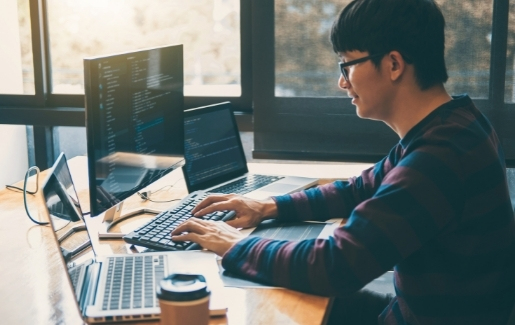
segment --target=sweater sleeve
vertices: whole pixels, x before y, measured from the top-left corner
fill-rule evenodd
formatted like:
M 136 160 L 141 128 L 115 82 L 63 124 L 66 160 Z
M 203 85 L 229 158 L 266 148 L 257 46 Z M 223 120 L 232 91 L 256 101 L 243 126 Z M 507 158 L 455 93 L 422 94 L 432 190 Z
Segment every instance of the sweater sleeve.
M 380 162 L 370 168 L 363 171 L 360 176 L 349 178 L 348 181 L 337 181 L 295 193 L 279 196 L 272 197 L 276 203 L 278 208 L 278 220 L 283 222 L 288 221 L 323 221 L 335 218 L 348 218 L 353 209 L 360 203 L 371 197 L 376 190 L 382 176 L 385 165 L 386 159 Z
M 425 151 L 413 152 L 389 171 L 373 195 L 362 200 L 367 188 L 373 191 L 374 186 L 362 182 L 363 191 L 353 182 L 332 184 L 339 190 L 329 191 L 330 186 L 319 190 L 318 198 L 314 190 L 305 192 L 308 212 L 304 212 L 297 196 L 291 195 L 291 199 L 279 198 L 280 213 L 295 213 L 297 219 L 315 215 L 315 209 L 321 209 L 317 219 L 332 217 L 341 209 L 340 218 L 348 213 L 349 217 L 345 225 L 335 231 L 333 236 L 326 240 L 314 239 L 295 242 L 253 238 L 247 238 L 234 246 L 223 256 L 222 264 L 225 269 L 262 282 L 320 295 L 339 296 L 354 292 L 421 248 L 427 242 L 438 234 L 457 214 L 460 208 L 461 183 L 452 160 L 452 152 L 440 151 L 437 147 Z

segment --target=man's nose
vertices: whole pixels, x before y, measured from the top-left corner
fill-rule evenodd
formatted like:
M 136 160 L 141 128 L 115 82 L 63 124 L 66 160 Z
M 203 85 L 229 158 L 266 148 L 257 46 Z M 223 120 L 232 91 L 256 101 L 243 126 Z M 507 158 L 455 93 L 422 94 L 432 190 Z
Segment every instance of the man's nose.
M 341 73 L 338 81 L 338 85 L 340 89 L 346 90 L 350 88 L 350 83 L 344 78 L 342 74 Z

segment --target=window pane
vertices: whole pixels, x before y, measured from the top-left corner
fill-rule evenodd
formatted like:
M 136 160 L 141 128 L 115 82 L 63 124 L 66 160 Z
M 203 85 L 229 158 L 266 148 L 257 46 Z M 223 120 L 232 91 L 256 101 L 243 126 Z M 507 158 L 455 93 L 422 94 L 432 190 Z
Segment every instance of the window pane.
M 313 97 L 336 96 L 346 96 L 346 92 L 341 91 L 338 87 L 339 69 L 337 63 L 339 58 L 333 51 L 329 38 L 330 29 L 335 18 L 341 10 L 348 4 L 351 0 L 328 0 L 324 1 L 308 0 L 301 1 L 297 0 L 275 0 L 275 95 L 279 97 Z
M 329 38 L 329 33 L 333 22 L 339 13 L 350 1 L 330 0 L 321 2 L 314 0 L 275 0 L 275 76 L 276 80 L 275 95 L 279 97 L 298 97 L 311 96 L 316 97 L 345 95 L 345 92 L 339 91 L 337 85 L 339 74 L 337 65 L 338 57 L 333 53 Z M 449 77 L 446 87 L 451 94 L 467 93 L 473 98 L 487 98 L 489 78 L 492 1 L 476 0 L 461 1 L 437 0 L 446 19 L 446 60 Z
M 493 1 L 477 0 L 458 1 L 448 0 L 436 0 L 444 15 L 446 23 L 446 62 L 449 78 L 445 88 L 452 94 L 468 93 L 472 98 L 488 98 L 489 84 L 491 40 Z
M 171 44 L 184 44 L 185 76 L 185 96 L 241 96 L 240 47 L 240 13 L 239 0 L 202 0 L 190 1 L 168 0 L 49 0 L 48 4 L 53 93 L 84 93 L 83 80 L 83 57 L 102 55 Z
M 31 31 L 30 19 L 29 0 L 9 0 L 0 2 L 0 42 L 1 46 L 0 55 L 0 70 L 3 76 L 9 76 L 9 78 L 0 78 L 0 94 L 35 94 Z
M 507 66 L 505 88 L 505 101 L 509 103 L 515 103 L 515 2 L 510 0 L 509 17 L 509 25 L 507 51 Z

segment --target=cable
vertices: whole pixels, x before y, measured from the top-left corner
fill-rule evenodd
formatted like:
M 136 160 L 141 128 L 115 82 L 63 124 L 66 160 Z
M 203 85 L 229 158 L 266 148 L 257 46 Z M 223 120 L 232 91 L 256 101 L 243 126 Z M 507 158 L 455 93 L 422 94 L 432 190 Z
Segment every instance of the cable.
M 49 225 L 49 222 L 43 222 L 35 220 L 30 213 L 28 208 L 26 194 L 28 193 L 33 195 L 37 193 L 39 189 L 39 175 L 40 171 L 37 166 L 33 166 L 28 169 L 25 175 L 24 181 L 23 188 L 18 187 L 10 185 L 6 185 L 6 188 L 12 190 L 17 190 L 23 192 L 24 206 L 26 213 L 30 220 L 39 225 Z M 36 169 L 36 187 L 35 191 L 28 191 L 26 188 L 28 180 L 28 177 L 30 177 L 30 172 Z M 55 229 L 55 231 L 59 231 L 67 226 L 72 222 L 69 219 L 68 222 L 58 229 Z M 82 216 L 90 215 L 90 212 L 82 213 Z
M 161 201 L 153 200 L 150 197 L 150 195 L 155 193 L 155 192 L 153 193 L 149 191 L 144 191 L 146 192 L 137 192 L 137 193 L 143 200 L 152 202 L 157 203 L 166 203 L 175 201 L 179 201 L 181 199 L 173 199 Z
M 157 190 L 153 192 L 151 191 L 137 192 L 137 193 L 140 197 L 142 199 L 146 201 L 148 200 L 148 201 L 156 203 L 166 203 L 175 201 L 179 201 L 181 199 L 175 199 L 160 201 L 152 200 L 149 196 L 159 192 L 168 187 L 172 188 L 178 181 L 182 180 L 182 178 L 180 178 L 172 184 L 170 185 L 166 185 Z
M 16 186 L 10 185 L 6 185 L 6 188 L 12 190 L 17 190 L 23 192 L 24 207 L 27 215 L 31 221 L 38 225 L 49 225 L 49 222 L 43 222 L 35 220 L 30 213 L 28 207 L 26 193 L 34 195 L 38 192 L 39 188 L 39 175 L 40 171 L 37 166 L 33 166 L 28 169 L 25 175 L 24 180 L 23 189 Z M 26 188 L 28 180 L 30 176 L 30 172 L 36 169 L 36 187 L 35 191 L 28 191 Z M 58 231 L 69 225 L 70 221 L 69 221 L 60 228 L 54 231 Z
M 37 170 L 36 179 L 36 187 L 35 191 L 30 191 L 26 190 L 25 192 L 29 194 L 33 195 L 37 193 L 39 189 L 38 185 L 39 183 L 39 169 Z M 13 190 L 17 190 L 23 192 L 24 190 L 25 189 L 16 186 L 10 185 L 5 185 L 7 189 Z M 34 167 L 38 168 L 35 166 L 34 166 Z M 31 170 L 30 168 L 29 171 Z
M 28 180 L 28 176 L 29 178 L 31 170 L 36 170 L 36 191 L 30 194 L 32 194 L 37 193 L 39 185 L 38 184 L 40 170 L 37 166 L 33 166 L 28 169 L 25 175 L 23 189 L 23 197 L 25 210 L 28 217 L 35 223 L 39 225 L 47 225 L 50 223 L 48 222 L 43 222 L 35 220 L 31 215 L 28 208 L 27 204 L 27 200 L 26 196 L 27 192 L 26 188 Z

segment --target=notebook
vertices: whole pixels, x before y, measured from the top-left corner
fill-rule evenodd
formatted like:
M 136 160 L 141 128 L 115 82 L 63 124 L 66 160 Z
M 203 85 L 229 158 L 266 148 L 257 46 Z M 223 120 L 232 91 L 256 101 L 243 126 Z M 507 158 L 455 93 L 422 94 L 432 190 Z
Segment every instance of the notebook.
M 183 168 L 183 172 L 188 191 L 204 190 L 210 193 L 235 193 L 257 199 L 262 199 L 270 196 L 287 194 L 313 186 L 318 183 L 318 179 L 303 177 L 276 175 L 263 175 L 249 174 L 246 160 L 240 136 L 230 102 L 224 102 L 212 105 L 191 109 L 185 111 L 185 158 L 186 162 Z
M 60 154 L 43 185 L 43 193 L 47 213 L 59 247 L 61 251 L 63 265 L 67 269 L 68 280 L 74 291 L 78 308 L 86 323 L 99 323 L 159 319 L 160 315 L 159 304 L 155 294 L 156 286 L 163 277 L 173 272 L 190 273 L 199 273 L 205 276 L 211 291 L 210 306 L 210 315 L 224 315 L 227 309 L 223 296 L 223 286 L 218 273 L 218 266 L 215 254 L 203 251 L 126 254 L 96 256 L 93 248 L 88 254 L 84 249 L 89 247 L 76 242 L 81 238 L 89 237 L 87 229 L 76 238 L 72 238 L 79 232 L 72 232 L 63 240 L 57 240 L 62 232 L 69 233 L 69 229 L 85 229 L 76 226 L 84 223 L 83 217 L 78 198 L 64 154 Z M 59 206 L 59 213 L 53 214 L 56 205 Z M 73 246 L 82 247 L 81 251 Z M 59 200 L 64 204 L 57 204 Z M 62 210 L 62 206 L 68 207 Z

